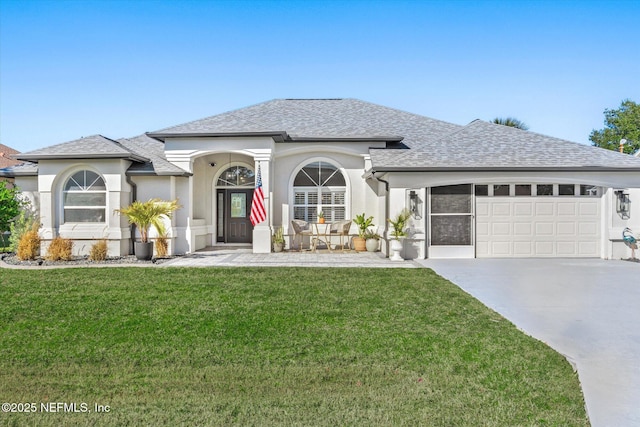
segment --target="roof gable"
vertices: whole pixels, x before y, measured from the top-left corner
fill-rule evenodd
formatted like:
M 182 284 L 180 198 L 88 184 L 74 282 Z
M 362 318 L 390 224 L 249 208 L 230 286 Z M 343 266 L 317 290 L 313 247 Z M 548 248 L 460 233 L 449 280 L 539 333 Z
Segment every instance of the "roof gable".
M 127 175 L 159 175 L 182 176 L 191 174 L 166 160 L 164 152 L 164 144 L 157 140 L 149 137 L 143 134 L 133 138 L 125 138 L 117 140 L 126 148 L 133 152 L 140 153 L 144 153 L 149 160 L 143 163 L 132 164 L 127 171 Z

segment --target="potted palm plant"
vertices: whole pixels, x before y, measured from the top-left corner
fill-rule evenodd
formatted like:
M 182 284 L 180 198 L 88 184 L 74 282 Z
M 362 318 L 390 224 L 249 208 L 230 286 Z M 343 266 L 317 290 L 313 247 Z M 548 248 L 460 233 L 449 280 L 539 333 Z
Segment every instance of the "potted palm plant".
M 354 249 L 357 251 L 366 251 L 366 240 L 365 235 L 367 232 L 368 228 L 373 226 L 373 216 L 369 216 L 368 218 L 365 218 L 365 213 L 360 214 L 355 216 L 357 217 L 353 221 L 358 227 L 358 237 L 353 238 Z
M 277 228 L 272 236 L 272 240 L 273 248 L 274 252 L 282 252 L 285 244 L 284 233 L 283 227 L 282 226 L 278 228 Z
M 139 229 L 141 241 L 134 244 L 136 258 L 143 260 L 150 260 L 153 256 L 153 242 L 149 242 L 149 232 L 151 225 L 157 230 L 161 230 L 163 226 L 161 224 L 164 217 L 171 218 L 174 211 L 180 208 L 176 200 L 171 201 L 167 201 L 155 198 L 144 202 L 136 201 L 127 207 L 115 210 L 115 212 L 126 216 L 130 224 L 134 224 Z
M 390 243 L 390 248 L 392 252 L 391 261 L 402 261 L 403 259 L 400 254 L 403 247 L 401 239 L 407 236 L 406 228 L 412 212 L 405 208 L 392 219 L 387 220 L 392 227 L 391 235 L 392 239 Z
M 324 224 L 325 222 L 324 213 L 323 211 L 319 211 L 317 214 L 318 219 L 318 223 L 320 224 Z

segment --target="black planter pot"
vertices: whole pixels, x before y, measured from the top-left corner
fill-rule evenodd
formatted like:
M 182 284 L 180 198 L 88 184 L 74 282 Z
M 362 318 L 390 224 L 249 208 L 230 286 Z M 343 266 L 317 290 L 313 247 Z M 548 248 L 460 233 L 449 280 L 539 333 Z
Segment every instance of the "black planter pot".
M 154 242 L 148 242 L 144 243 L 142 242 L 134 242 L 134 249 L 135 255 L 138 260 L 151 260 L 153 256 L 154 248 Z

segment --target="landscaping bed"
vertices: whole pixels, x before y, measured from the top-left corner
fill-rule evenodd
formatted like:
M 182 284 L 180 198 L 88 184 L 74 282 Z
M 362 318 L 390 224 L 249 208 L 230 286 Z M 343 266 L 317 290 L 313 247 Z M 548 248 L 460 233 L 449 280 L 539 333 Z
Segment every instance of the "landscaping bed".
M 126 265 L 137 264 L 160 264 L 176 257 L 170 257 L 154 258 L 151 260 L 138 260 L 134 255 L 114 257 L 109 257 L 105 260 L 99 261 L 90 260 L 88 256 L 75 256 L 70 260 L 51 261 L 47 260 L 43 257 L 39 257 L 34 260 L 19 260 L 16 255 L 11 253 L 0 254 L 0 259 L 9 265 L 24 266 L 76 266 L 80 267 L 84 266 L 101 265 L 115 265 L 122 264 Z

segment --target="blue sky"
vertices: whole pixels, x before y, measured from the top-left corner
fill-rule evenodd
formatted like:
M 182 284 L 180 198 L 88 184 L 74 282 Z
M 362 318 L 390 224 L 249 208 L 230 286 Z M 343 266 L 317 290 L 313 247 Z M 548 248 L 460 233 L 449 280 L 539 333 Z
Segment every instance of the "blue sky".
M 603 128 L 604 108 L 617 108 L 624 98 L 640 102 L 640 50 L 637 28 L 640 17 L 640 1 L 302 1 L 78 1 L 0 0 L 0 142 L 23 152 L 97 133 L 113 138 L 132 136 L 276 98 L 357 98 L 459 124 L 511 115 L 527 123 L 532 131 L 587 144 L 590 130 Z

